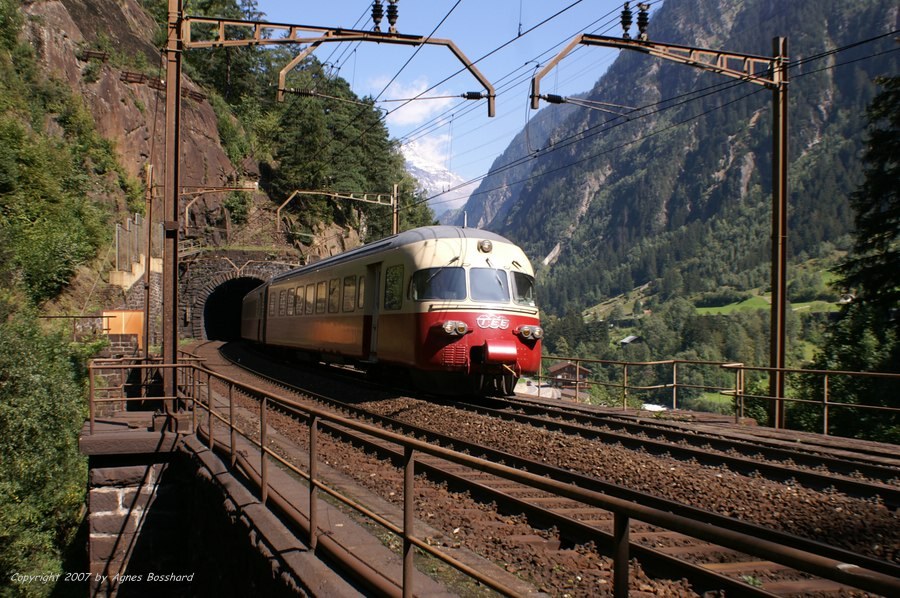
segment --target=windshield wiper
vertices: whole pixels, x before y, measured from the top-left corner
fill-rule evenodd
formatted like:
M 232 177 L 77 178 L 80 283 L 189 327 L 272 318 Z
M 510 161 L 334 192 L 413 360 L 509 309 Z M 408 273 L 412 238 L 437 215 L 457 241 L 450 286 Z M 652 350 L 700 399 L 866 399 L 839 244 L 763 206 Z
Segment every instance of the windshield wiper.
M 446 264 L 436 269 L 434 273 L 426 279 L 425 284 L 427 285 L 445 268 L 456 262 L 460 259 L 460 256 L 455 256 Z
M 498 284 L 501 288 L 505 288 L 502 279 L 499 274 L 499 270 L 494 267 L 491 262 L 489 258 L 485 258 L 485 261 L 490 268 L 494 270 L 495 278 L 497 280 Z

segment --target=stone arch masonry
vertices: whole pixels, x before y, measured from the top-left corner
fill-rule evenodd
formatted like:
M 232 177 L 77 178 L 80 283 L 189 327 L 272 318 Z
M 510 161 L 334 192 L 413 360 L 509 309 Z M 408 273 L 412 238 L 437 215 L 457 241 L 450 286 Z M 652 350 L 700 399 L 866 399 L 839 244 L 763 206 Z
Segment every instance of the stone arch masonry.
M 200 253 L 182 262 L 179 267 L 179 308 L 178 313 L 179 337 L 205 339 L 204 305 L 211 293 L 225 282 L 240 278 L 255 278 L 263 282 L 274 276 L 299 266 L 295 256 L 278 255 L 261 251 L 217 251 Z M 154 271 L 150 278 L 150 310 L 151 325 L 150 344 L 159 344 L 162 339 L 162 276 Z M 142 310 L 144 305 L 144 284 L 141 280 L 126 291 L 126 309 Z
M 229 251 L 209 255 L 203 254 L 199 257 L 182 263 L 180 267 L 179 290 L 181 300 L 179 306 L 180 336 L 205 339 L 204 306 L 210 295 L 220 286 L 228 281 L 243 278 L 254 278 L 262 282 L 299 266 L 298 262 L 291 262 L 289 257 L 272 255 L 263 252 Z

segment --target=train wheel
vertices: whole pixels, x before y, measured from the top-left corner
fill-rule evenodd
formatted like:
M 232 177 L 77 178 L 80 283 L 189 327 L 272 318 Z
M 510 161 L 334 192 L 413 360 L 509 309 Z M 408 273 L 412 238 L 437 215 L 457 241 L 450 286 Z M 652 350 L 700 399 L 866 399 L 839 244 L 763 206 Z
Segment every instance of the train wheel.
M 514 391 L 517 380 L 516 376 L 510 373 L 502 376 L 500 380 L 501 391 L 504 396 L 509 396 L 514 394 Z

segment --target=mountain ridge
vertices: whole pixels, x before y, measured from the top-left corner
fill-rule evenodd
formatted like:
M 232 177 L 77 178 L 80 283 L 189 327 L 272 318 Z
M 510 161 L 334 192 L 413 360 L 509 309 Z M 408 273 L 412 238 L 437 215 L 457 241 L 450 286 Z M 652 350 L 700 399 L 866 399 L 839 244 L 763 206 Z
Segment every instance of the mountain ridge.
M 623 52 L 587 95 L 589 99 L 642 108 L 622 118 L 570 107 L 566 114 L 544 117 L 546 143 L 536 152 L 525 146 L 524 131 L 510 145 L 466 205 L 466 212 L 482 214 L 479 224 L 517 241 L 538 265 L 544 304 L 551 312 L 562 313 L 570 303 L 584 307 L 647 281 L 659 280 L 676 265 L 681 272 L 683 294 L 712 291 L 723 286 L 744 289 L 765 285 L 768 279 L 771 169 L 771 103 L 764 89 L 634 52 Z M 847 198 L 858 182 L 859 156 L 865 125 L 864 108 L 876 92 L 875 77 L 896 72 L 898 62 L 889 36 L 830 57 L 827 52 L 892 31 L 899 9 L 883 0 L 778 3 L 767 0 L 669 0 L 652 16 L 650 39 L 770 56 L 773 35 L 791 32 L 790 135 L 790 250 L 792 257 L 810 256 L 844 243 L 851 221 Z M 504 157 L 529 155 L 533 158 L 503 171 Z M 541 109 L 537 118 L 557 107 Z

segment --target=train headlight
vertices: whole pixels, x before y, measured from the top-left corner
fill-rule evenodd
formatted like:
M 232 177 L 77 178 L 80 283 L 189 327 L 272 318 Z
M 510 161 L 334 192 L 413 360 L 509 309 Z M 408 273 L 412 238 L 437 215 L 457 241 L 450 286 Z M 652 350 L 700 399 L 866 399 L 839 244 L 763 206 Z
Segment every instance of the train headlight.
M 462 321 L 451 320 L 443 323 L 442 328 L 445 333 L 451 336 L 460 336 L 465 335 L 468 331 L 468 325 Z
M 483 253 L 490 253 L 493 247 L 491 241 L 487 239 L 483 239 L 478 242 L 477 246 L 479 251 Z
M 519 326 L 514 332 L 521 337 L 526 340 L 533 339 L 538 339 L 542 338 L 543 334 L 543 330 L 540 326 L 530 325 Z

